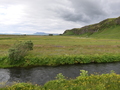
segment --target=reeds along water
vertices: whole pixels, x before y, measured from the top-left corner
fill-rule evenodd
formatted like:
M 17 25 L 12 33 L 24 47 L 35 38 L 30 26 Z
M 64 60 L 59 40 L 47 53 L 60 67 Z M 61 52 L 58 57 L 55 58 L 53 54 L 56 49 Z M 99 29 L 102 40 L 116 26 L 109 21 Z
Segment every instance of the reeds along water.
M 93 63 L 100 63 L 115 62 L 120 61 L 120 55 L 115 55 L 107 54 L 101 55 L 95 54 L 97 55 L 86 55 L 72 56 L 66 55 L 68 56 L 52 56 L 46 57 L 48 56 L 44 57 L 30 57 L 32 56 L 28 57 L 30 56 L 25 57 L 26 63 L 27 61 L 26 66 L 27 64 L 30 65 L 49 65 L 47 66 L 51 65 L 50 66 L 54 65 L 52 66 L 57 65 L 72 64 L 77 64 L 78 62 L 78 64 Z

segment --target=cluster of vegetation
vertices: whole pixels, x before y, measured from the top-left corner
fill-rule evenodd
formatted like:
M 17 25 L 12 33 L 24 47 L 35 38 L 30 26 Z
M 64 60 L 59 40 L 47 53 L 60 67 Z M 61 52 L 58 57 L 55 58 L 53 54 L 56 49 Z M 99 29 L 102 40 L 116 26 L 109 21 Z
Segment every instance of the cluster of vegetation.
M 33 45 L 32 41 L 28 41 L 22 42 L 23 41 L 19 41 L 13 45 L 8 51 L 8 56 L 0 57 L 0 62 L 3 66 L 5 64 L 9 66 L 9 65 L 11 66 L 14 65 L 12 66 L 16 65 L 14 66 L 18 65 L 22 65 L 25 61 L 25 58 L 23 58 L 27 55 L 28 51 L 33 50 Z
M 24 62 L 24 58 L 28 51 L 33 50 L 33 45 L 32 41 L 29 41 L 23 42 L 20 41 L 16 43 L 13 47 L 9 49 L 9 54 L 8 58 L 9 58 L 10 65 L 20 64 L 20 63 Z
M 115 62 L 120 61 L 120 55 L 113 55 L 109 54 L 111 55 L 105 54 L 106 55 L 101 55 L 95 54 L 97 55 L 86 55 L 72 56 L 67 55 L 63 56 L 48 56 L 42 57 L 28 56 L 25 57 L 25 61 L 23 65 L 21 66 L 40 66 L 44 65 L 53 66 L 59 65 L 72 64 L 79 64 L 94 63 L 102 63 Z
M 1 63 L 5 64 L 6 62 L 6 65 L 11 66 L 25 67 L 32 66 L 41 66 L 45 65 L 52 66 L 60 65 L 71 64 L 79 64 L 94 63 L 102 63 L 115 62 L 120 61 L 120 55 L 115 55 L 107 54 L 101 55 L 95 54 L 97 55 L 87 55 L 71 56 L 67 55 L 63 56 L 43 56 L 39 57 L 41 56 L 37 57 L 32 55 L 28 55 L 24 57 L 22 56 L 23 57 L 18 56 L 16 56 L 21 58 L 15 59 L 10 59 L 12 60 L 8 59 L 7 61 L 7 57 L 4 57 L 0 58 Z M 14 58 L 16 58 L 15 56 Z M 11 63 L 8 63 L 9 62 Z
M 88 72 L 88 71 L 83 70 L 79 70 L 81 71 L 80 76 L 79 76 L 74 79 L 69 79 L 62 75 L 62 73 L 60 73 L 56 76 L 56 80 L 53 80 L 49 81 L 42 86 L 38 85 L 35 84 L 35 85 L 28 83 L 16 83 L 10 86 L 5 86 L 7 87 L 0 88 L 0 90 L 120 90 L 120 75 L 115 73 L 113 72 L 115 71 L 111 71 L 111 73 L 99 75 L 100 74 L 93 74 L 89 75 Z
M 120 61 L 120 55 L 115 55 L 107 54 L 101 55 L 95 54 L 97 55 L 87 55 L 71 56 L 67 55 L 63 56 L 43 56 L 39 57 L 41 56 L 37 57 L 32 55 L 28 55 L 23 58 L 19 60 L 15 59 L 13 62 L 12 58 L 10 61 L 8 58 L 9 57 L 4 57 L 0 58 L 1 63 L 0 61 L 0 63 L 3 65 L 0 67 L 26 67 L 41 66 L 54 66 L 58 65 L 73 64 L 79 64 L 94 63 L 102 63 L 115 62 Z M 9 62 L 11 63 L 8 63 Z

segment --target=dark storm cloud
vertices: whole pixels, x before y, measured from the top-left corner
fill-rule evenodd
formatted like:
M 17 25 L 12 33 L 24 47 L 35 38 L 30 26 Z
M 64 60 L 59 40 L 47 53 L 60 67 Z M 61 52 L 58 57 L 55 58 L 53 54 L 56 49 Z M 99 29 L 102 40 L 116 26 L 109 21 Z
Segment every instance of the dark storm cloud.
M 119 15 L 120 13 L 119 9 L 120 7 L 120 1 L 116 1 L 114 0 L 114 2 L 105 0 L 104 1 L 100 0 L 69 0 L 70 3 L 71 1 L 71 5 L 69 7 L 65 6 L 61 8 L 62 7 L 56 7 L 56 9 L 54 11 L 59 14 L 57 15 L 65 20 L 75 22 L 93 23 L 104 19 L 111 16 L 111 17 L 115 15 Z M 66 9 L 70 7 L 72 9 Z

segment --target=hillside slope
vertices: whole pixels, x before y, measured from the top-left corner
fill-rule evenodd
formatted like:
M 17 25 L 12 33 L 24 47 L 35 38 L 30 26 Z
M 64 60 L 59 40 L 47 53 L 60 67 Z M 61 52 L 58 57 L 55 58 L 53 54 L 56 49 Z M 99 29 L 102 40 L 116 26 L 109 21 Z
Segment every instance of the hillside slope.
M 120 17 L 116 18 L 110 18 L 102 21 L 96 24 L 85 26 L 81 28 L 75 28 L 70 30 L 66 30 L 63 34 L 64 35 L 78 35 L 86 37 L 91 37 L 106 38 L 120 38 Z

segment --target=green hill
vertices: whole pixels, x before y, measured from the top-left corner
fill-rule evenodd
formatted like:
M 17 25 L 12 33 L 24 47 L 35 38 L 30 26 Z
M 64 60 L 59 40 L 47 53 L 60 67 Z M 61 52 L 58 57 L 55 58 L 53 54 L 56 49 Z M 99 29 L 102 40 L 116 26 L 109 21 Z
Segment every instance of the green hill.
M 120 17 L 116 18 L 110 18 L 102 21 L 96 24 L 85 26 L 81 28 L 75 28 L 70 30 L 66 30 L 63 34 L 64 35 L 78 35 L 84 37 L 90 37 L 105 38 L 120 38 Z

